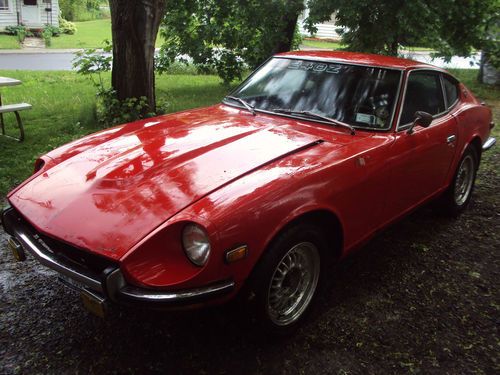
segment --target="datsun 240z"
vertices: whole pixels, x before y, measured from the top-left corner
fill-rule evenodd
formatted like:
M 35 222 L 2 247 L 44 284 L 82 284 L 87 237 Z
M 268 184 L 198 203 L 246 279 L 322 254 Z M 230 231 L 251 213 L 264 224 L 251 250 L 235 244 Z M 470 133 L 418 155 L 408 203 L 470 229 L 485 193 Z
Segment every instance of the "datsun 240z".
M 191 307 L 222 303 L 242 294 L 248 295 L 252 308 L 263 325 L 277 333 L 285 333 L 298 326 L 314 299 L 319 285 L 334 263 L 365 243 L 376 232 L 431 199 L 440 198 L 443 209 L 455 216 L 469 204 L 482 152 L 494 146 L 492 114 L 464 85 L 444 70 L 414 61 L 359 53 L 311 51 L 280 54 L 269 59 L 219 104 L 122 125 L 93 134 L 49 152 L 36 161 L 34 175 L 8 194 L 9 207 L 4 210 L 1 222 L 10 236 L 9 247 L 21 261 L 28 252 L 79 290 L 87 309 L 102 315 L 107 304 L 118 303 L 163 308 Z

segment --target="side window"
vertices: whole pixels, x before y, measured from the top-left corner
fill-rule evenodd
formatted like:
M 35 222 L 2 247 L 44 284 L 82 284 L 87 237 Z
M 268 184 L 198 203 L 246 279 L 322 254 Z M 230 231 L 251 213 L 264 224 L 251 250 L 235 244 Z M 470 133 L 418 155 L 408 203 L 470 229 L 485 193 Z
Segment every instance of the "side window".
M 459 94 L 459 93 L 456 81 L 452 80 L 450 77 L 443 75 L 444 86 L 446 94 L 447 107 L 449 108 L 453 106 L 456 102 L 458 100 Z
M 414 119 L 414 115 L 416 111 L 423 111 L 432 115 L 436 115 L 445 111 L 445 107 L 443 93 L 441 86 L 440 78 L 438 73 L 422 71 L 419 71 L 410 73 L 408 81 L 402 114 L 399 126 L 411 123 Z

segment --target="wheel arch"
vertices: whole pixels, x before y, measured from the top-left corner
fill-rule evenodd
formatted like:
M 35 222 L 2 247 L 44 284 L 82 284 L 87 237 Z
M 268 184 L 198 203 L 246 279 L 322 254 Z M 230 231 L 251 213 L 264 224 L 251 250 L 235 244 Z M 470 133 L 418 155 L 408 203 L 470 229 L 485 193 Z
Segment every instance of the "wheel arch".
M 325 236 L 329 248 L 332 261 L 335 261 L 341 257 L 343 252 L 344 234 L 344 230 L 341 222 L 338 216 L 333 212 L 327 209 L 316 209 L 310 211 L 304 212 L 290 220 L 276 231 L 271 238 L 266 244 L 265 249 L 267 249 L 271 246 L 273 242 L 280 234 L 294 226 L 305 223 L 312 224 L 318 227 Z
M 478 168 L 481 160 L 482 152 L 482 142 L 479 136 L 477 135 L 472 138 L 472 139 L 468 144 L 466 147 L 466 148 L 469 146 L 473 147 L 475 149 L 477 158 L 478 158 L 477 162 L 477 166 Z
M 330 250 L 326 265 L 327 268 L 333 265 L 342 256 L 344 236 L 343 227 L 337 214 L 327 209 L 321 208 L 317 208 L 302 213 L 294 217 L 274 231 L 263 247 L 263 249 L 256 263 L 250 272 L 244 283 L 239 297 L 249 301 L 253 299 L 252 294 L 254 289 L 260 282 L 256 276 L 260 265 L 266 253 L 278 239 L 280 235 L 295 226 L 305 223 L 312 223 L 318 226 L 325 235 L 328 247 Z

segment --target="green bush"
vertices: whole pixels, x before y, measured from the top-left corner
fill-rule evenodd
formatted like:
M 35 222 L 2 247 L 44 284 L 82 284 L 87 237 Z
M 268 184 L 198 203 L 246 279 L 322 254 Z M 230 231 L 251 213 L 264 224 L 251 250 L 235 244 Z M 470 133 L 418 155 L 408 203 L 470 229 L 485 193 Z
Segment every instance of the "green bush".
M 9 26 L 5 27 L 5 31 L 7 34 L 16 36 L 17 38 L 20 43 L 24 42 L 26 36 L 30 36 L 33 34 L 23 25 L 18 25 L 16 26 Z
M 51 34 L 51 36 L 57 37 L 61 35 L 61 29 L 58 27 L 50 25 L 47 25 L 44 29 L 42 33 L 42 37 L 44 32 L 48 33 L 46 34 Z
M 120 100 L 117 98 L 116 91 L 112 89 L 99 88 L 97 94 L 97 98 L 96 113 L 99 124 L 104 127 L 112 126 L 130 122 L 163 114 L 166 112 L 166 104 L 157 104 L 156 112 L 152 111 L 149 105 L 146 97 L 134 98 L 128 98 L 124 100 Z
M 86 21 L 98 19 L 102 18 L 100 7 L 100 2 L 97 0 L 59 0 L 60 9 L 62 18 L 71 21 Z
M 112 58 L 110 54 L 112 50 L 112 45 L 107 39 L 101 52 L 96 49 L 87 49 L 76 53 L 76 57 L 73 61 L 73 66 L 77 73 L 89 77 L 92 81 L 97 90 L 97 102 L 96 113 L 99 124 L 105 127 L 133 121 L 165 113 L 166 109 L 166 104 L 157 104 L 156 113 L 151 109 L 146 97 L 136 98 L 128 98 L 124 100 L 119 100 L 115 91 L 106 84 L 102 74 L 111 70 Z
M 68 34 L 72 35 L 76 33 L 77 29 L 75 23 L 68 21 L 61 17 L 59 17 L 59 28 L 63 34 Z
M 42 31 L 42 37 L 44 40 L 46 48 L 47 47 L 51 46 L 52 34 L 51 30 L 47 29 L 46 29 Z
M 53 36 L 57 37 L 61 34 L 61 30 L 57 27 L 49 25 L 47 25 L 39 34 L 44 40 L 46 47 L 52 46 L 51 45 Z

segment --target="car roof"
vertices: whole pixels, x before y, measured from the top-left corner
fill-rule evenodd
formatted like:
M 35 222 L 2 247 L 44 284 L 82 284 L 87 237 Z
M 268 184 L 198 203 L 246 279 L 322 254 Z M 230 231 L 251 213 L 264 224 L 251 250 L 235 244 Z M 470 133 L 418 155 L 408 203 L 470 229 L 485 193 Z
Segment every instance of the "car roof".
M 305 51 L 296 51 L 281 53 L 274 56 L 282 57 L 308 59 L 321 60 L 335 62 L 339 62 L 355 64 L 390 68 L 397 69 L 403 69 L 426 68 L 444 72 L 446 71 L 432 65 L 412 60 L 388 56 L 355 52 L 339 51 L 313 50 L 309 50 Z

